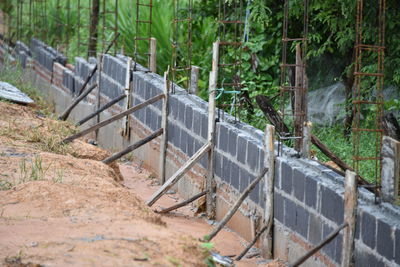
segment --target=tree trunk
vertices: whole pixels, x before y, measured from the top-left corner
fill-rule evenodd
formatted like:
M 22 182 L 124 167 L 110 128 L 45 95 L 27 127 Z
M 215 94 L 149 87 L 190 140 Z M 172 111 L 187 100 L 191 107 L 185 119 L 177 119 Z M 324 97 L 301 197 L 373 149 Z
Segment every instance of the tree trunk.
M 92 7 L 91 14 L 90 29 L 88 47 L 88 57 L 96 57 L 98 38 L 98 26 L 99 22 L 100 6 L 100 0 L 92 0 Z

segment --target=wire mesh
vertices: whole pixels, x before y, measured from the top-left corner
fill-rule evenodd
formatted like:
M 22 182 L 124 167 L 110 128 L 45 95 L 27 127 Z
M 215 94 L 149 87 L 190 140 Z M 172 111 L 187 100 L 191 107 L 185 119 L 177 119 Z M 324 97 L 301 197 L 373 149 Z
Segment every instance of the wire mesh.
M 90 54 L 95 54 L 97 51 L 89 51 L 89 42 L 90 22 L 92 6 L 92 0 L 77 0 L 77 55 L 84 55 L 86 58 Z
M 241 105 L 239 100 L 242 87 L 241 82 L 242 48 L 243 24 L 243 4 L 242 0 L 237 0 L 231 1 L 219 0 L 218 25 L 219 23 L 218 34 L 220 42 L 219 51 L 219 74 L 218 87 L 220 91 L 217 103 L 217 107 L 224 109 L 229 108 L 231 114 L 235 117 L 235 122 L 239 120 L 238 107 Z M 218 115 L 221 119 L 221 113 L 219 109 Z
M 71 20 L 71 5 L 70 0 L 56 0 L 55 13 L 53 17 L 56 28 L 57 29 L 54 40 L 53 45 L 55 45 L 57 50 L 61 52 L 68 57 L 69 52 L 70 40 L 70 36 L 71 28 L 70 30 Z
M 374 5 L 368 1 L 368 6 L 364 8 L 365 4 L 363 0 L 357 0 L 356 29 L 355 60 L 355 68 L 354 72 L 355 82 L 355 89 L 352 101 L 353 105 L 354 119 L 352 131 L 353 137 L 353 161 L 354 169 L 359 175 L 364 177 L 368 180 L 375 183 L 375 192 L 376 200 L 379 195 L 380 189 L 382 160 L 381 153 L 383 129 L 382 128 L 383 108 L 384 102 L 382 93 L 384 82 L 384 62 L 385 40 L 385 20 L 386 0 L 378 0 L 378 5 Z M 367 27 L 368 31 L 363 32 Z
M 192 47 L 192 42 L 193 0 L 189 0 L 185 1 L 181 0 L 174 0 L 174 14 L 172 26 L 173 30 L 172 37 L 172 51 L 171 76 L 172 86 L 171 91 L 175 94 L 175 83 L 189 91 L 191 75 Z
M 152 35 L 152 26 L 153 0 L 136 0 L 135 19 L 135 26 L 134 49 L 134 56 L 133 54 L 134 62 L 134 70 L 137 71 L 137 64 L 143 64 L 147 63 L 147 66 L 150 66 L 150 42 Z
M 278 137 L 280 146 L 279 153 L 282 153 L 282 144 L 285 140 L 286 145 L 292 145 L 298 152 L 303 138 L 303 127 L 307 117 L 306 95 L 308 90 L 307 86 L 306 73 L 307 62 L 306 61 L 308 33 L 308 20 L 309 12 L 308 8 L 309 4 L 308 0 L 304 0 L 302 5 L 303 11 L 303 17 L 302 26 L 300 22 L 290 21 L 291 8 L 294 8 L 295 1 L 285 0 L 283 10 L 284 8 L 282 45 L 282 57 L 280 77 L 280 110 L 282 118 L 282 122 L 286 124 L 289 128 L 289 132 L 282 132 L 278 133 Z M 288 37 L 293 32 L 301 32 L 301 37 Z M 284 125 L 280 125 L 279 129 L 284 129 Z M 302 29 L 297 28 L 301 25 Z

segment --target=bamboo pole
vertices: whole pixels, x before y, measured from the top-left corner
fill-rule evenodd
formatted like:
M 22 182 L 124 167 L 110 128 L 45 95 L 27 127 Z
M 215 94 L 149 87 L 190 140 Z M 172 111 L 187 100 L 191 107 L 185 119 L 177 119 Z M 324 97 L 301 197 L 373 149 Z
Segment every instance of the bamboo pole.
M 302 157 L 306 158 L 310 158 L 311 154 L 310 153 L 311 140 L 312 124 L 311 122 L 306 122 L 304 125 L 303 129 L 303 133 L 302 144 L 300 152 Z
M 218 76 L 219 50 L 219 41 L 213 43 L 212 71 L 210 72 L 209 85 L 209 92 L 208 115 L 208 135 L 207 139 L 210 144 L 211 148 L 208 152 L 208 165 L 206 185 L 207 196 L 206 197 L 206 211 L 208 219 L 212 219 L 215 217 L 216 207 L 215 185 L 214 176 L 214 160 L 215 132 L 215 116 L 216 118 L 215 109 L 215 100 L 217 84 Z
M 349 225 L 344 231 L 343 237 L 342 256 L 342 262 L 341 267 L 347 267 L 352 266 L 353 253 L 354 247 L 354 242 L 356 221 L 357 205 L 358 196 L 357 195 L 357 189 L 356 174 L 351 171 L 346 171 L 345 182 L 344 205 L 344 221 Z
M 169 70 L 167 70 L 164 74 L 164 100 L 162 110 L 162 119 L 161 126 L 163 130 L 164 128 L 164 133 L 162 137 L 161 136 L 160 149 L 160 161 L 159 170 L 161 182 L 163 184 L 165 183 L 166 169 L 165 164 L 166 166 L 166 157 L 168 142 L 168 116 L 169 112 L 168 108 L 169 102 L 169 89 L 170 83 L 168 79 L 168 74 Z
M 94 131 L 111 123 L 142 108 L 159 100 L 163 98 L 165 94 L 161 94 L 159 95 L 154 97 L 148 100 L 129 109 L 106 120 L 96 124 L 87 129 L 80 132 L 69 137 L 68 137 L 61 142 L 65 143 L 68 143 L 91 132 Z
M 101 105 L 101 83 L 102 77 L 101 79 L 103 68 L 102 69 L 103 63 L 103 54 L 100 53 L 97 60 L 98 68 L 97 80 L 98 88 L 96 98 L 96 108 L 99 109 Z M 95 132 L 95 139 L 98 140 L 99 130 L 100 129 L 96 129 Z M 99 123 L 100 121 L 100 114 L 97 114 L 96 118 L 96 122 Z
M 210 143 L 207 143 L 195 153 L 177 172 L 158 189 L 151 197 L 146 203 L 149 206 L 151 206 L 166 192 L 183 177 L 183 176 L 196 162 L 200 160 L 202 156 L 208 152 L 211 146 Z
M 227 223 L 232 217 L 246 198 L 249 194 L 260 181 L 264 176 L 268 170 L 267 168 L 264 168 L 260 175 L 251 183 L 249 185 L 244 191 L 236 202 L 224 217 L 213 230 L 210 234 L 205 237 L 206 241 L 208 241 L 212 240 Z
M 126 64 L 125 89 L 125 93 L 128 97 L 128 98 L 125 104 L 125 110 L 127 110 L 130 108 L 130 104 L 131 82 L 131 71 L 132 59 L 130 58 L 129 57 Z M 122 127 L 123 131 L 122 135 L 129 140 L 130 127 L 129 126 L 129 117 L 128 115 L 123 118 Z
M 269 225 L 264 226 L 256 235 L 252 241 L 242 252 L 242 253 L 235 258 L 236 261 L 240 261 L 247 253 L 265 231 L 271 228 L 271 224 L 267 224 Z

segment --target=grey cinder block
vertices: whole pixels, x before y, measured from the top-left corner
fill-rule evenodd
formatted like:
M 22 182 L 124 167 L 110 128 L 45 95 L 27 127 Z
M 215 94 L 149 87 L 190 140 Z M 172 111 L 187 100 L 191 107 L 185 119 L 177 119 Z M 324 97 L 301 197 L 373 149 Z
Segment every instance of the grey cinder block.
M 305 204 L 310 207 L 315 208 L 316 208 L 317 204 L 317 181 L 311 176 L 307 176 L 305 179 Z
M 305 193 L 305 181 L 306 175 L 305 177 L 304 171 L 298 169 L 294 169 L 293 172 L 293 191 L 294 195 L 299 201 L 303 202 Z
M 284 199 L 282 196 L 282 195 L 275 191 L 274 194 L 274 213 L 274 218 L 279 221 L 279 222 L 284 223 Z
M 361 219 L 361 235 L 363 243 L 367 245 L 369 247 L 373 249 L 376 247 L 376 219 L 372 214 L 371 216 L 368 212 L 364 211 L 362 214 Z
M 237 158 L 240 163 L 245 164 L 246 164 L 246 158 L 247 146 L 247 142 L 248 142 L 246 137 L 244 136 L 239 135 L 238 137 L 237 146 Z M 250 151 L 248 151 L 248 153 L 253 153 Z
M 390 225 L 383 221 L 379 219 L 376 221 L 378 222 L 377 227 L 377 251 L 383 256 L 390 261 L 394 259 L 394 241 L 392 233 L 392 229 Z
M 324 186 L 322 187 L 321 188 L 321 206 L 320 211 L 323 216 L 337 223 L 338 224 L 342 224 L 344 219 L 344 200 L 337 193 L 328 188 Z

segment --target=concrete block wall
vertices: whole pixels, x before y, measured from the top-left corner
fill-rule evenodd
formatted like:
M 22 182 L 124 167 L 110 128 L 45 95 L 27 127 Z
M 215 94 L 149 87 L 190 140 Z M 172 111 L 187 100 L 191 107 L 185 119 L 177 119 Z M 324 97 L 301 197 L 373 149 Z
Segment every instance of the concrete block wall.
M 313 161 L 302 159 L 292 150 L 285 148 L 283 154 L 276 158 L 274 205 L 274 256 L 290 261 L 294 260 L 320 241 L 343 222 L 343 177 Z M 224 120 L 217 123 L 216 142 L 215 173 L 217 184 L 217 219 L 221 218 L 243 190 L 257 175 L 263 166 L 264 155 L 262 148 L 263 133 L 246 124 L 238 123 L 231 123 L 232 118 L 226 114 Z M 355 248 L 356 266 L 400 266 L 400 208 L 387 203 L 374 204 L 374 196 L 361 187 L 359 201 Z M 178 168 L 206 142 L 207 128 L 207 103 L 196 96 L 184 94 L 183 90 L 176 88 L 176 95 L 171 95 L 168 131 L 167 175 L 169 176 Z M 82 59 L 77 58 L 73 69 L 54 62 L 54 55 L 40 45 L 34 46 L 30 51 L 20 50 L 27 55 L 33 54 L 33 74 L 51 83 L 49 91 L 57 92 L 57 97 L 69 102 L 77 88 L 77 83 L 83 81 L 92 65 Z M 162 101 L 130 115 L 131 127 L 131 139 L 122 138 L 118 130 L 121 126 L 121 122 L 101 130 L 99 140 L 100 144 L 111 149 L 119 149 L 147 135 L 161 126 L 161 114 Z M 233 229 L 249 240 L 260 225 L 265 201 L 262 183 L 251 194 L 229 225 Z M 124 56 L 105 56 L 102 77 L 102 102 L 112 98 L 123 92 L 125 84 L 126 60 Z M 139 71 L 133 72 L 133 93 L 129 96 L 135 105 L 161 93 L 164 85 L 162 77 L 139 68 Z M 304 266 L 340 266 L 343 237 L 342 233 L 308 261 Z M 183 197 L 188 197 L 204 188 L 206 161 L 202 159 L 176 187 Z M 134 154 L 157 172 L 159 138 L 139 150 Z M 94 108 L 94 94 L 90 94 L 86 101 L 78 106 L 81 114 L 74 115 L 72 119 L 78 119 Z M 122 110 L 121 102 L 101 116 L 106 118 Z

